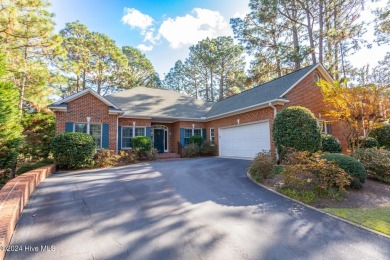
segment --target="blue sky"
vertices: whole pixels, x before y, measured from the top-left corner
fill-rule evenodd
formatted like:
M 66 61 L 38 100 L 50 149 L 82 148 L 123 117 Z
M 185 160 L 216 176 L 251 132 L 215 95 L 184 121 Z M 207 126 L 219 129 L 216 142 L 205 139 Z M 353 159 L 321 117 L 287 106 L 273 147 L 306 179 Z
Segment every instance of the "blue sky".
M 249 12 L 248 4 L 250 0 L 187 0 L 183 1 L 171 0 L 105 0 L 52 0 L 51 11 L 55 13 L 56 30 L 58 31 L 65 27 L 65 23 L 78 20 L 87 26 L 89 30 L 103 33 L 114 39 L 119 47 L 126 45 L 134 46 L 141 50 L 151 61 L 162 79 L 178 59 L 185 59 L 188 54 L 188 47 L 208 36 L 211 37 L 233 35 L 229 22 L 230 18 L 244 15 Z M 383 58 L 388 47 L 384 46 L 379 47 L 375 45 L 372 49 L 363 49 L 349 59 L 358 67 L 369 63 L 373 66 Z M 373 19 L 368 5 L 361 18 L 368 22 Z M 372 26 L 369 26 L 366 38 L 370 43 L 374 39 Z M 376 5 L 383 5 L 388 0 L 382 0 Z

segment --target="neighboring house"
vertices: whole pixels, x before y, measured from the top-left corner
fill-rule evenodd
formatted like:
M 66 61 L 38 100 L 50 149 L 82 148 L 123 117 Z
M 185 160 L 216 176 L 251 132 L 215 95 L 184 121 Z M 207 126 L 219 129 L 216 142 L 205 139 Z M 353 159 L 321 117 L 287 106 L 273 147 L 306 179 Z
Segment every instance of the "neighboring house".
M 335 135 L 342 143 L 344 151 L 346 151 L 346 141 L 339 124 L 328 122 L 321 115 L 324 109 L 324 103 L 320 88 L 315 84 L 319 79 L 332 80 L 321 64 L 317 64 L 299 70 L 215 103 L 209 103 L 198 100 L 173 91 L 167 90 L 139 87 L 102 97 L 92 90 L 87 89 L 53 104 L 48 107 L 55 112 L 57 122 L 56 127 L 57 134 L 64 132 L 83 132 L 91 134 L 99 147 L 118 151 L 131 148 L 131 139 L 136 136 L 147 136 L 152 138 L 155 148 L 160 152 L 169 152 L 176 153 L 189 142 L 189 138 L 193 135 L 198 135 L 214 144 L 218 144 L 219 156 L 252 157 L 261 150 L 275 150 L 272 138 L 272 126 L 276 113 L 284 107 L 291 106 L 302 106 L 311 110 L 319 121 L 324 132 Z

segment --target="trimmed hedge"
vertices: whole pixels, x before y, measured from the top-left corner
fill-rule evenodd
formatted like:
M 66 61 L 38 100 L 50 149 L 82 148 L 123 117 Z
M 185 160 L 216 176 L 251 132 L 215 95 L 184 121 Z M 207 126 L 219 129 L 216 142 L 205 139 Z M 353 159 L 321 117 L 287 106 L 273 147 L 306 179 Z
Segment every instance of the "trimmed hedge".
M 370 136 L 376 138 L 376 139 L 378 142 L 380 147 L 384 147 L 385 149 L 390 150 L 390 126 L 389 124 L 382 127 L 374 129 L 371 133 Z
M 322 151 L 324 152 L 337 153 L 341 153 L 342 151 L 342 147 L 340 141 L 335 137 L 331 135 L 323 134 L 321 135 L 322 143 Z
M 139 136 L 132 138 L 131 144 L 132 142 L 132 148 L 142 152 L 149 152 L 152 148 L 152 142 L 151 138 L 143 136 Z
M 362 146 L 359 148 L 377 148 L 379 147 L 379 143 L 378 142 L 375 138 L 371 137 L 366 137 L 364 143 L 363 145 L 363 143 L 364 137 L 360 137 L 359 140 L 359 144 Z
M 363 183 L 365 183 L 366 175 L 366 171 L 362 163 L 357 160 L 356 159 L 346 155 L 333 153 L 334 154 L 325 154 L 320 157 L 327 160 L 327 161 L 331 161 L 335 163 L 353 178 L 351 179 L 350 183 L 350 187 L 355 189 L 359 189 L 362 188 Z
M 32 164 L 27 164 L 22 166 L 17 170 L 16 174 L 19 175 L 29 171 L 37 169 L 41 167 L 49 165 L 54 163 L 54 160 L 50 159 L 44 159 Z
M 83 133 L 66 132 L 58 135 L 54 137 L 53 141 L 51 146 L 54 158 L 59 168 L 76 169 L 82 167 L 89 166 L 93 158 L 96 153 L 96 145 L 91 135 Z
M 300 151 L 305 151 L 314 152 L 320 150 L 321 146 L 321 134 L 316 119 L 311 111 L 306 108 L 297 106 L 285 108 L 276 115 L 273 127 L 273 139 L 280 155 L 284 158 L 285 151 L 282 149 L 291 148 Z
M 199 147 L 202 146 L 202 145 L 204 141 L 202 137 L 200 136 L 199 136 L 193 135 L 195 136 L 191 136 L 189 139 L 190 144 L 197 144 Z

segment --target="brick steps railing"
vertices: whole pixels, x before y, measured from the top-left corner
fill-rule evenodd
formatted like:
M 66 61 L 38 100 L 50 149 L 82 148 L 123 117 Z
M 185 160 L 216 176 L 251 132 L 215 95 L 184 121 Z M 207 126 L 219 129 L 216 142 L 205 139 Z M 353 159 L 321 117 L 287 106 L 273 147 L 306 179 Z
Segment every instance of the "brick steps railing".
M 174 153 L 161 153 L 157 155 L 157 159 L 168 159 L 181 158 L 180 154 Z
M 55 165 L 51 165 L 43 167 L 25 173 L 9 181 L 0 191 L 0 260 L 4 260 L 5 253 L 4 249 L 9 243 L 12 237 L 12 235 L 20 215 L 31 194 L 38 185 L 55 171 L 56 169 Z

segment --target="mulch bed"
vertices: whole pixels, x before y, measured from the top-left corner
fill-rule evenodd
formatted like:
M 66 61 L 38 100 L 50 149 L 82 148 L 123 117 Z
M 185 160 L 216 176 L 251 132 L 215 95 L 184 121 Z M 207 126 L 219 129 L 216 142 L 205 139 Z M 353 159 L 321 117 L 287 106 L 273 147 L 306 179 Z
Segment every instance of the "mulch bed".
M 319 199 L 311 205 L 320 208 L 373 208 L 390 207 L 390 184 L 385 183 L 370 179 L 367 179 L 362 189 L 358 190 L 348 190 L 346 195 L 339 201 L 328 199 Z M 281 177 L 282 176 L 278 175 L 273 177 L 275 178 L 265 180 L 264 184 L 269 187 L 276 190 L 277 186 L 281 184 Z

